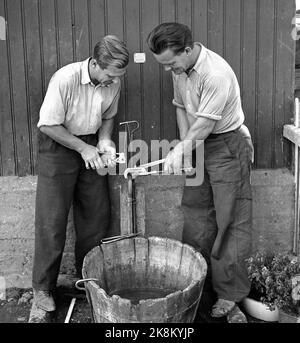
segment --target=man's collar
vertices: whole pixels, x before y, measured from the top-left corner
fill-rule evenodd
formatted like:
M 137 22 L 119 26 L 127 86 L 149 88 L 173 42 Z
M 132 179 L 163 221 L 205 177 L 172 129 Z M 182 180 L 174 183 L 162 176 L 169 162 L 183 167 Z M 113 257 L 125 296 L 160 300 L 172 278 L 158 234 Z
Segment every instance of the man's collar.
M 91 81 L 89 73 L 89 66 L 90 56 L 89 58 L 83 61 L 81 67 L 81 82 L 82 84 L 86 84 L 91 83 Z
M 199 73 L 201 66 L 203 60 L 204 60 L 206 53 L 206 49 L 201 43 L 197 42 L 193 43 L 199 46 L 201 46 L 201 50 L 197 60 L 194 66 L 191 71 L 194 70 Z

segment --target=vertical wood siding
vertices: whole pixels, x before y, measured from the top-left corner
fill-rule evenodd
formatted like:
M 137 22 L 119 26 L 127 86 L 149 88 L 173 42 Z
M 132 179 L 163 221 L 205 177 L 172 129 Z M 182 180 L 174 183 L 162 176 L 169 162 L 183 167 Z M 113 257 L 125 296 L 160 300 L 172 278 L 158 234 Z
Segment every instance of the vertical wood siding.
M 122 90 L 117 121 L 138 120 L 141 126 L 135 137 L 144 139 L 149 143 L 151 139 L 178 139 L 175 110 L 172 104 L 172 85 L 170 73 L 166 73 L 155 61 L 146 45 L 146 37 L 153 27 L 162 22 L 175 21 L 191 26 L 195 39 L 224 57 L 231 65 L 239 79 L 246 122 L 253 136 L 256 155 L 255 168 L 279 168 L 289 165 L 289 147 L 282 137 L 282 125 L 291 121 L 293 110 L 295 42 L 291 39 L 292 21 L 295 11 L 294 0 L 108 0 L 0 0 L 0 14 L 7 22 L 7 40 L 0 40 L 0 73 L 1 77 L 0 92 L 0 175 L 24 175 L 36 173 L 36 126 L 42 101 L 52 74 L 59 68 L 71 62 L 84 59 L 91 55 L 94 44 L 105 34 L 115 34 L 125 41 L 130 51 L 130 62 L 127 73 L 122 80 Z M 146 64 L 135 64 L 132 57 L 134 52 L 146 52 Z M 119 128 L 116 124 L 115 139 Z

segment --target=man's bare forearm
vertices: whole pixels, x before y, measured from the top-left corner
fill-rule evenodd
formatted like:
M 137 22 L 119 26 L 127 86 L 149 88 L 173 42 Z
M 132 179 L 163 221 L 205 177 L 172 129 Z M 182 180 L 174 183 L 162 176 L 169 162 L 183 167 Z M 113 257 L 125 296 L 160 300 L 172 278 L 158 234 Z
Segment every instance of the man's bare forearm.
M 60 125 L 55 125 L 53 126 L 42 126 L 40 127 L 40 131 L 47 135 L 54 140 L 60 144 L 66 147 L 76 151 L 79 153 L 83 153 L 82 152 L 87 145 L 86 143 L 69 132 L 64 126 Z
M 200 144 L 196 144 L 196 141 L 202 141 L 206 139 L 212 131 L 214 127 L 216 122 L 212 120 L 204 118 L 198 118 L 190 127 L 185 136 L 177 146 L 177 150 L 185 151 L 189 151 L 192 145 L 193 150 L 194 149 Z
M 113 118 L 111 119 L 103 120 L 102 123 L 102 125 L 99 130 L 98 139 L 99 141 L 106 140 L 111 140 L 111 136 L 113 131 L 114 124 L 114 120 Z
M 216 122 L 212 120 L 204 118 L 198 118 L 194 123 L 189 129 L 184 139 L 187 140 L 193 140 L 191 141 L 200 140 L 205 140 L 212 131 L 214 127 Z
M 187 134 L 189 129 L 189 124 L 186 111 L 184 109 L 177 107 L 176 110 L 177 119 L 177 123 L 179 130 L 180 136 L 180 140 L 183 140 Z
M 180 141 L 192 141 L 194 148 L 196 140 L 204 140 L 212 131 L 215 125 L 215 121 L 209 119 L 203 118 L 199 118 L 191 125 L 190 125 L 185 109 L 178 108 L 176 109 L 177 119 L 177 124 L 179 129 L 180 137 Z

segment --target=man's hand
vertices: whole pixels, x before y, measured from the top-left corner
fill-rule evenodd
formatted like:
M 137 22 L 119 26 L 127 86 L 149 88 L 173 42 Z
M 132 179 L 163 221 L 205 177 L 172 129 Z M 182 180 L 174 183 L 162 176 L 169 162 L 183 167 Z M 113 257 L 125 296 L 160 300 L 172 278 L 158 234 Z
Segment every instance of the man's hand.
M 105 166 L 98 152 L 98 149 L 95 147 L 91 145 L 86 144 L 86 145 L 81 152 L 81 155 L 85 163 L 86 168 L 90 170 L 90 166 L 93 169 L 97 169 L 104 168 Z
M 110 140 L 106 140 L 104 141 L 100 141 L 98 144 L 98 151 L 99 151 L 103 154 L 101 157 L 103 162 L 105 166 L 110 167 L 115 167 L 116 163 L 115 161 L 116 159 L 116 151 L 114 143 Z
M 183 151 L 182 147 L 179 142 L 179 144 L 171 151 L 170 151 L 166 158 L 166 160 L 164 164 L 164 172 L 168 173 L 169 174 L 182 174 L 183 156 Z

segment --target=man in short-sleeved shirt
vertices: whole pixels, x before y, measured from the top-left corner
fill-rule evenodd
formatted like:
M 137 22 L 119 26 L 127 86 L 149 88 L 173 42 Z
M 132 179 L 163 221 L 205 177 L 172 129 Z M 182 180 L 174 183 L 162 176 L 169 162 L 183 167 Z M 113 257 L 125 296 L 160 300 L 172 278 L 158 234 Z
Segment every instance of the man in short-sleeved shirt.
M 177 75 L 173 73 L 174 97 L 173 104 L 186 111 L 190 126 L 194 123 L 197 118 L 201 117 L 211 119 L 216 122 L 214 127 L 211 133 L 216 134 L 234 130 L 240 127 L 244 121 L 244 114 L 241 105 L 239 86 L 236 78 L 230 66 L 214 52 L 207 49 L 199 43 L 194 42 L 194 46 L 198 47 L 200 51 L 199 56 L 194 67 L 190 70 L 189 74 L 183 73 Z
M 201 186 L 185 187 L 182 202 L 184 217 L 183 242 L 191 245 L 204 255 L 208 265 L 208 270 L 202 298 L 199 308 L 204 320 L 208 318 L 204 308 L 207 303 L 214 304 L 210 313 L 213 318 L 227 316 L 228 322 L 246 322 L 246 318 L 236 305 L 248 295 L 250 287 L 244 260 L 249 256 L 251 247 L 251 202 L 250 165 L 253 158 L 253 150 L 250 133 L 244 123 L 244 115 L 241 104 L 240 91 L 237 79 L 231 67 L 223 58 L 199 43 L 193 42 L 191 31 L 187 26 L 177 23 L 164 23 L 159 25 L 149 34 L 147 42 L 156 60 L 168 70 L 172 70 L 174 94 L 173 103 L 176 107 L 177 122 L 179 129 L 181 142 L 166 156 L 165 171 L 171 173 L 180 173 L 185 159 L 193 155 L 188 151 L 191 141 L 204 140 L 204 180 Z M 208 293 L 209 300 L 205 299 Z
M 70 64 L 62 68 L 55 73 L 51 79 L 42 105 L 40 111 L 40 117 L 37 125 L 39 129 L 41 126 L 63 125 L 72 134 L 77 136 L 89 134 L 95 134 L 102 125 L 102 119 L 106 120 L 112 118 L 116 115 L 120 91 L 120 79 L 116 78 L 104 88 L 102 84 L 94 85 L 90 78 L 88 69 L 91 58 L 84 60 L 85 61 Z
M 111 138 L 114 120 L 117 110 L 120 93 L 120 77 L 125 73 L 128 62 L 128 49 L 116 36 L 105 36 L 95 46 L 93 56 L 83 61 L 70 64 L 61 68 L 52 76 L 40 111 L 38 139 L 38 175 L 35 216 L 35 250 L 32 281 L 34 294 L 34 300 L 29 322 L 43 322 L 47 316 L 39 315 L 54 311 L 56 306 L 53 295 L 56 285 L 65 243 L 67 221 L 70 208 L 73 203 L 74 226 L 76 235 L 75 250 L 76 273 L 81 277 L 82 262 L 86 253 L 98 244 L 108 231 L 110 219 L 110 205 L 108 193 L 107 174 L 99 172 L 101 168 L 115 166 L 116 150 Z

